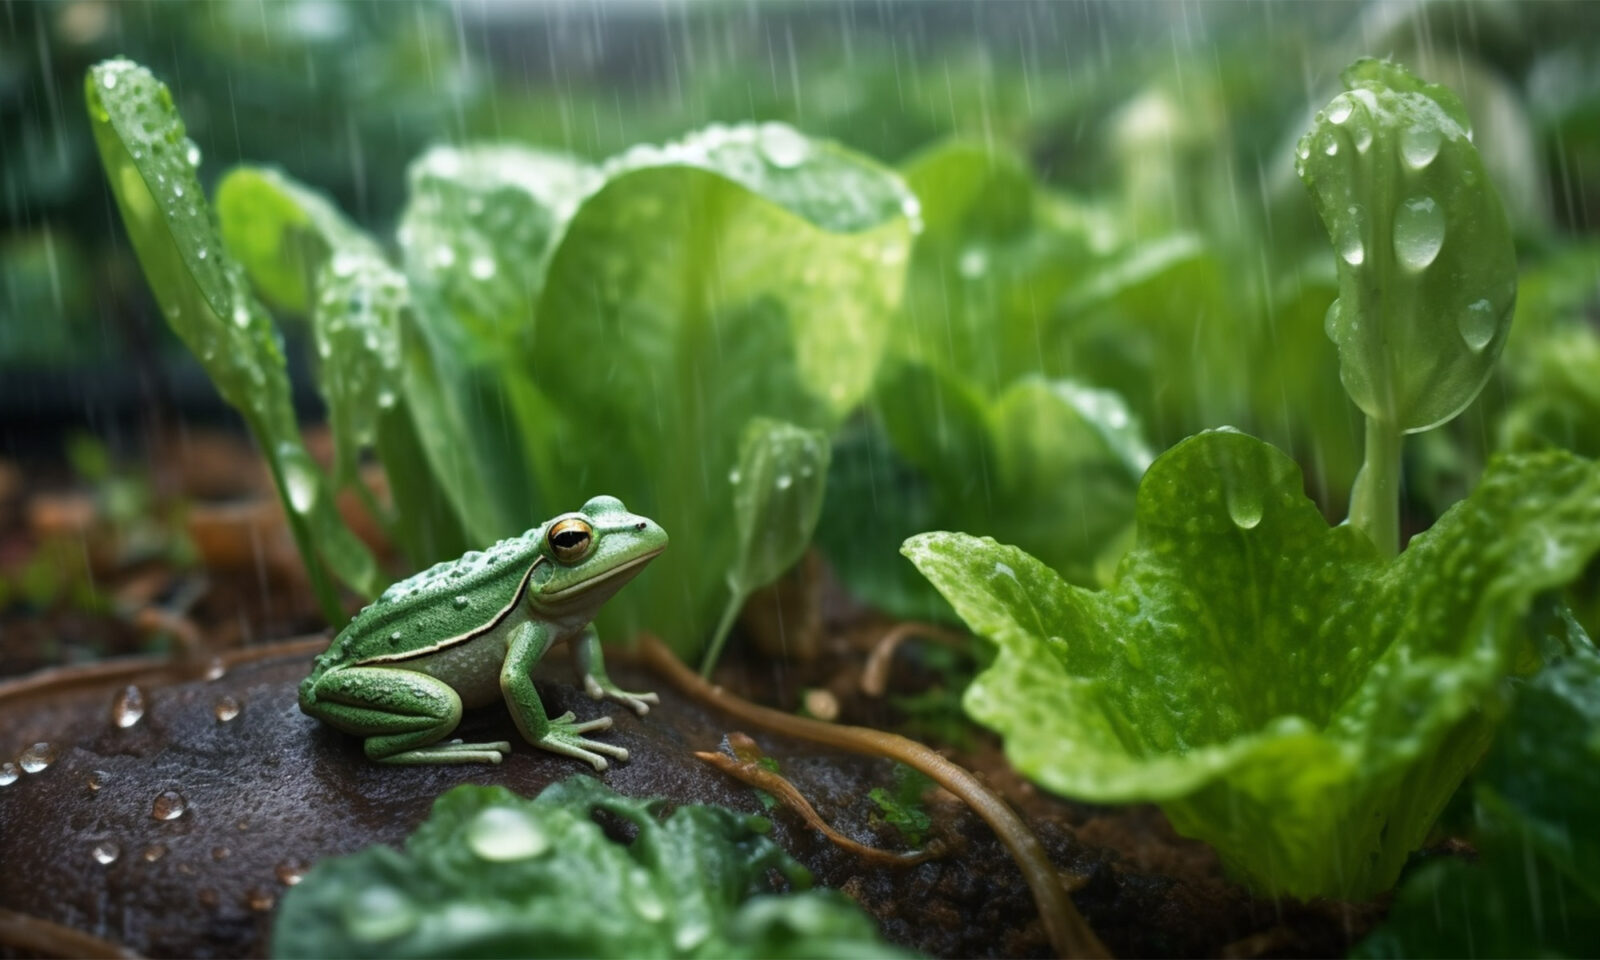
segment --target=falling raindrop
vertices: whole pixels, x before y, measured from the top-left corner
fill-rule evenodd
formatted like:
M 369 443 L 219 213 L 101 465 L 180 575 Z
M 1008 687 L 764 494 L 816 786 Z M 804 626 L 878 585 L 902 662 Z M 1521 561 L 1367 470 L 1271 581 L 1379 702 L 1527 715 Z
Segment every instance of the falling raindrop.
M 1411 169 L 1420 170 L 1428 166 L 1438 154 L 1442 140 L 1440 132 L 1436 128 L 1429 126 L 1415 125 L 1407 128 L 1402 132 L 1400 146 L 1403 159 Z
M 151 817 L 156 820 L 169 821 L 177 819 L 183 815 L 187 808 L 187 801 L 179 791 L 169 789 L 158 794 L 153 801 L 151 812 Z
M 112 721 L 117 727 L 125 729 L 136 725 L 145 714 L 145 702 L 142 690 L 137 685 L 127 685 L 113 699 L 111 710 Z
M 215 703 L 213 711 L 216 720 L 221 723 L 226 723 L 237 717 L 241 709 L 239 702 L 234 697 L 225 695 Z
M 1442 247 L 1445 233 L 1445 219 L 1443 211 L 1429 195 L 1420 195 L 1404 201 L 1394 215 L 1393 239 L 1396 256 L 1404 267 L 1412 271 L 1420 271 L 1432 263 Z
M 1499 325 L 1498 318 L 1492 304 L 1486 299 L 1480 299 L 1467 306 L 1458 320 L 1459 332 L 1466 346 L 1473 352 L 1481 352 L 1493 339 Z
M 551 841 L 546 833 L 531 817 L 516 809 L 500 806 L 491 806 L 479 812 L 467 828 L 467 844 L 477 856 L 487 861 L 502 862 L 526 859 L 537 856 L 549 849 Z
M 24 772 L 31 774 L 39 773 L 51 765 L 56 759 L 56 752 L 54 747 L 46 742 L 39 742 L 26 749 L 18 758 L 17 763 Z
M 94 859 L 100 864 L 108 865 L 114 862 L 120 857 L 121 851 L 120 845 L 113 841 L 105 841 L 95 846 L 92 851 Z

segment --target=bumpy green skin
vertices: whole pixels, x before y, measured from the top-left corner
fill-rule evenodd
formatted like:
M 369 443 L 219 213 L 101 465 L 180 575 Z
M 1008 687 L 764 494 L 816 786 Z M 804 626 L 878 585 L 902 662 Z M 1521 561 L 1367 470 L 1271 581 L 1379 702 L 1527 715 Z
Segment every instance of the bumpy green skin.
M 395 585 L 355 617 L 320 656 L 298 692 L 302 711 L 345 731 L 366 737 L 366 753 L 374 761 L 392 764 L 499 763 L 510 743 L 439 743 L 458 725 L 463 709 L 504 699 L 525 739 L 542 748 L 582 759 L 601 771 L 608 765 L 602 754 L 626 761 L 628 751 L 579 736 L 612 725 L 609 716 L 576 724 L 571 713 L 548 719 L 530 677 L 532 667 L 556 643 L 575 639 L 574 663 L 580 680 L 593 698 L 612 697 L 644 714 L 657 696 L 620 691 L 607 677 L 592 620 L 598 608 L 667 546 L 667 535 L 653 520 L 630 513 L 615 497 L 595 497 L 580 510 L 455 561 L 439 564 Z M 593 533 L 583 554 L 561 559 L 550 538 L 557 525 L 569 520 L 585 521 Z

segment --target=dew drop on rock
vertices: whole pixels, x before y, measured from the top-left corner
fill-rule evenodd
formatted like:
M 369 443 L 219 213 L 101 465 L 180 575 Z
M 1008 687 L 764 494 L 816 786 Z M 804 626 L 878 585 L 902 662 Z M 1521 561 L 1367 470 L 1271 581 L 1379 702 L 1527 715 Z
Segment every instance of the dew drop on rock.
M 152 803 L 151 817 L 157 820 L 168 821 L 177 819 L 183 815 L 187 808 L 187 802 L 181 793 L 175 790 L 166 790 L 157 795 Z
M 252 887 L 247 891 L 245 899 L 246 905 L 252 910 L 258 912 L 264 912 L 272 909 L 276 902 L 276 897 L 272 892 L 260 887 Z
M 96 770 L 89 773 L 85 779 L 85 785 L 90 792 L 97 792 L 104 786 L 105 778 L 105 774 L 101 771 Z
M 1433 127 L 1415 125 L 1405 129 L 1401 134 L 1400 145 L 1402 156 L 1407 166 L 1415 170 L 1420 170 L 1428 166 L 1438 154 L 1441 144 L 1441 133 Z
M 1432 263 L 1442 247 L 1445 233 L 1445 219 L 1443 211 L 1430 196 L 1420 195 L 1404 201 L 1394 215 L 1393 240 L 1396 257 L 1405 268 L 1414 271 L 1420 271 Z
M 241 709 L 239 702 L 233 696 L 223 696 L 214 704 L 214 717 L 220 723 L 226 723 L 237 717 Z
M 211 856 L 213 860 L 219 862 L 226 859 L 231 855 L 231 851 L 226 846 L 214 846 L 211 851 Z
M 108 865 L 114 862 L 120 857 L 121 851 L 120 845 L 113 841 L 105 841 L 95 846 L 92 852 L 94 858 L 99 864 Z
M 144 848 L 141 855 L 143 860 L 152 863 L 159 861 L 168 853 L 168 846 L 159 843 L 150 845 Z
M 492 806 L 479 812 L 468 827 L 467 842 L 472 851 L 482 859 L 494 862 L 514 861 L 531 858 L 544 852 L 550 847 L 550 841 L 543 829 L 527 815 L 510 807 Z
M 112 721 L 117 727 L 125 729 L 136 725 L 145 714 L 145 699 L 142 691 L 137 685 L 128 685 L 118 692 L 113 699 L 111 710 Z
M 299 884 L 304 877 L 305 869 L 303 864 L 295 860 L 289 860 L 278 864 L 275 869 L 275 875 L 279 882 L 286 886 L 294 886 Z
M 202 905 L 208 907 L 216 907 L 219 902 L 219 896 L 216 890 L 212 888 L 203 888 L 197 892 L 197 898 Z
M 213 657 L 210 661 L 204 674 L 204 679 L 208 681 L 214 681 L 223 677 L 226 672 L 226 667 L 220 657 Z
M 39 742 L 26 749 L 18 758 L 17 762 L 23 772 L 34 774 L 41 772 L 52 764 L 56 759 L 56 752 L 54 747 L 46 742 Z
M 20 769 L 15 763 L 8 761 L 0 764 L 0 786 L 7 786 L 15 782 L 19 779 L 21 774 Z
M 1474 353 L 1482 351 L 1492 340 L 1498 328 L 1498 318 L 1492 304 L 1486 299 L 1479 299 L 1466 307 L 1460 316 L 1458 322 L 1458 329 L 1465 345 Z

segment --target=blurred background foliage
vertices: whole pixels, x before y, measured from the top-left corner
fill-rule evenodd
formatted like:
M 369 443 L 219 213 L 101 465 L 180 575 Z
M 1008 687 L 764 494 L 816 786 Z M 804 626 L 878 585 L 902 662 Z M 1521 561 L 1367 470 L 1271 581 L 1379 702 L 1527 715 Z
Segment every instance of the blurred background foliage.
M 1360 419 L 1342 391 L 1322 316 L 1335 295 L 1334 259 L 1292 166 L 1292 146 L 1357 55 L 1390 55 L 1457 91 L 1472 110 L 1476 141 L 1517 229 L 1522 295 L 1501 370 L 1467 414 L 1409 447 L 1407 524 L 1416 530 L 1469 489 L 1492 450 L 1555 444 L 1600 455 L 1600 192 L 1600 10 L 1587 3 L 788 3 L 659 3 L 5 2 L 0 14 L 0 440 L 14 448 L 61 432 L 23 429 L 50 421 L 136 429 L 154 416 L 217 413 L 213 392 L 156 314 L 99 170 L 78 92 L 89 64 L 124 53 L 167 79 L 193 138 L 207 150 L 206 187 L 238 161 L 276 166 L 327 194 L 359 224 L 390 238 L 405 204 L 407 163 L 430 145 L 510 139 L 595 160 L 717 122 L 783 120 L 896 166 L 922 200 L 923 221 L 875 398 L 838 434 L 819 540 L 858 591 L 896 613 L 928 612 L 929 593 L 905 563 L 857 562 L 935 525 L 997 533 L 1048 557 L 1028 531 L 1071 545 L 1054 565 L 1083 583 L 1106 576 L 1146 456 L 1199 429 L 1229 423 L 1283 446 L 1306 468 L 1308 491 L 1337 518 L 1360 460 Z M 1018 433 L 1053 417 L 1088 427 L 1121 424 L 1066 464 L 1030 462 Z M 301 327 L 287 328 L 302 414 L 317 416 Z M 1100 407 L 1100 390 L 1116 391 L 1126 406 Z

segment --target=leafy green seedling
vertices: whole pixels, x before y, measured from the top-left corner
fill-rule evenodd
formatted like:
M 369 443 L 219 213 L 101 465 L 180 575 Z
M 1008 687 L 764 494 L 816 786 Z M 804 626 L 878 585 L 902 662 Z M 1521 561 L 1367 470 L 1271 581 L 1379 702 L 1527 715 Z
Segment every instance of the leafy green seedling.
M 1218 430 L 1181 442 L 1155 461 L 1138 490 L 1136 544 L 1109 590 L 1074 587 L 1022 550 L 960 533 L 927 533 L 907 541 L 904 551 L 975 631 L 998 644 L 998 659 L 968 688 L 967 713 L 1006 736 L 1006 753 L 1018 770 L 1057 793 L 1097 802 L 1157 801 L 1180 832 L 1212 842 L 1233 873 L 1269 895 L 1364 897 L 1388 887 L 1493 733 L 1498 689 L 1525 651 L 1524 616 L 1536 596 L 1574 580 L 1600 548 L 1600 465 L 1558 452 L 1496 459 L 1475 491 L 1391 561 L 1350 525 L 1330 528 L 1304 490 L 1300 469 L 1277 449 L 1240 433 Z
M 1421 81 L 1397 64 L 1364 58 L 1343 72 L 1346 91 L 1332 100 L 1297 146 L 1297 170 L 1310 192 L 1337 253 L 1339 296 L 1327 310 L 1325 332 L 1339 347 L 1341 382 L 1366 417 L 1366 460 L 1352 492 L 1350 520 L 1389 556 L 1399 550 L 1400 447 L 1402 435 L 1430 429 L 1454 417 L 1476 397 L 1489 377 L 1509 331 L 1516 290 L 1516 264 L 1508 220 L 1471 138 L 1466 110 L 1455 94 L 1442 86 Z
M 286 894 L 275 922 L 272 949 L 274 957 L 567 957 L 722 957 L 901 956 L 879 939 L 870 919 L 842 894 L 808 890 L 810 874 L 767 837 L 768 821 L 714 806 L 684 805 L 662 817 L 659 802 L 623 798 L 593 778 L 578 776 L 549 787 L 531 802 L 501 787 L 460 786 L 442 795 L 401 852 L 382 845 L 320 863 Z M 617 842 L 594 818 L 595 813 L 615 818 L 635 834 L 630 842 Z M 802 891 L 779 896 L 770 892 L 774 872 Z
M 923 796 L 934 783 L 925 774 L 903 764 L 895 764 L 892 788 L 875 787 L 869 793 L 869 797 L 881 812 L 882 821 L 896 828 L 912 847 L 921 847 L 932 824 L 923 802 Z
M 1600 859 L 1600 825 L 1594 814 L 1595 797 L 1600 794 L 1600 654 L 1571 620 L 1567 646 L 1535 678 L 1517 685 L 1516 701 L 1492 748 L 1473 777 L 1476 863 L 1452 857 L 1422 864 L 1402 882 L 1385 924 L 1351 953 L 1355 957 L 1590 956 L 1600 941 L 1600 881 L 1594 870 Z
M 304 448 L 294 417 L 283 353 L 272 322 L 249 288 L 244 272 L 225 248 L 196 175 L 201 152 L 188 137 L 167 88 L 142 67 L 120 58 L 92 67 L 86 79 L 86 95 L 93 133 L 122 217 L 143 270 L 170 325 L 195 354 L 226 401 L 240 411 L 263 449 L 320 604 L 332 623 L 342 620 L 334 576 L 373 596 L 377 592 L 378 570 L 372 555 L 339 519 L 326 481 Z
M 728 477 L 733 489 L 734 522 L 738 539 L 734 560 L 728 571 L 729 600 L 702 662 L 701 675 L 710 675 L 739 611 L 751 593 L 776 579 L 800 559 L 816 527 L 825 492 L 830 450 L 825 433 L 758 417 L 747 424 L 741 441 L 738 464 Z

